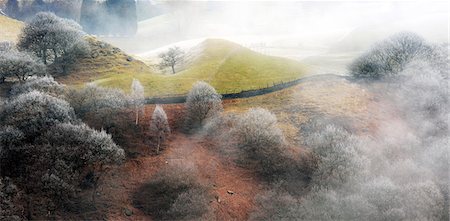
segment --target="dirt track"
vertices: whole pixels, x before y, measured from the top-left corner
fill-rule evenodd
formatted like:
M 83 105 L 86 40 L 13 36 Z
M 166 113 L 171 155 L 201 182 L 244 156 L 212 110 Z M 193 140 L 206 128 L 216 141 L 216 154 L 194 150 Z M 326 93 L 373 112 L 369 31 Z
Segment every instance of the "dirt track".
M 253 172 L 234 165 L 233 161 L 219 156 L 218 152 L 214 151 L 210 149 L 213 144 L 206 141 L 201 137 L 196 135 L 190 136 L 177 132 L 171 135 L 171 137 L 167 144 L 166 148 L 160 156 L 141 156 L 135 159 L 129 160 L 119 168 L 113 169 L 104 177 L 99 188 L 100 195 L 97 203 L 104 206 L 104 214 L 108 220 L 153 220 L 138 209 L 133 207 L 132 202 L 132 197 L 136 190 L 143 184 L 150 180 L 155 173 L 167 164 L 183 161 L 192 163 L 197 167 L 199 182 L 211 188 L 211 194 L 214 198 L 211 199 L 212 217 L 215 220 L 247 220 L 250 211 L 254 208 L 253 200 L 255 195 L 263 189 Z M 131 210 L 134 214 L 127 217 L 124 213 L 125 209 Z M 228 190 L 234 191 L 234 194 L 227 193 Z

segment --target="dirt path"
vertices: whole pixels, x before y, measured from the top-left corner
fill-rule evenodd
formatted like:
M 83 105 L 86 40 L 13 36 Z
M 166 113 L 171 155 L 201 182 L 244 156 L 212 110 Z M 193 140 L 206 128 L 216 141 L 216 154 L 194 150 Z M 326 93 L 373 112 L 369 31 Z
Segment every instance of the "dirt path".
M 160 156 L 143 156 L 129 160 L 118 168 L 112 170 L 105 176 L 99 189 L 99 195 L 97 203 L 99 210 L 104 209 L 108 220 L 151 220 L 151 218 L 132 206 L 132 196 L 141 186 L 151 179 L 153 175 L 165 165 L 181 161 L 186 161 L 195 164 L 198 170 L 199 181 L 203 184 L 211 187 L 211 193 L 214 197 L 211 201 L 211 207 L 214 212 L 214 220 L 247 220 L 250 211 L 254 208 L 253 200 L 255 195 L 259 193 L 263 188 L 259 183 L 253 172 L 239 167 L 234 164 L 231 159 L 227 159 L 219 156 L 218 152 L 211 150 L 211 143 L 196 135 L 190 136 L 180 133 L 174 133 L 168 142 L 166 148 Z M 131 210 L 133 215 L 129 216 L 125 216 L 125 210 Z M 230 194 L 226 191 L 233 191 L 235 194 Z

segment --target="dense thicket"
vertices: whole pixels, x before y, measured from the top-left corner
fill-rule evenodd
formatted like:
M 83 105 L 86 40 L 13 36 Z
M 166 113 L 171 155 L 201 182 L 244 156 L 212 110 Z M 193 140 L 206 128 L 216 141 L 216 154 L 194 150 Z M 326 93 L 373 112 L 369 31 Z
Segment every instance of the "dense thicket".
M 73 109 L 66 100 L 64 94 L 58 93 L 65 91 L 64 86 L 59 84 L 49 77 L 32 79 L 22 84 L 13 86 L 11 98 L 2 104 L 0 111 L 0 120 L 3 124 L 0 130 L 0 177 L 8 176 L 17 181 L 20 188 L 24 190 L 26 199 L 30 201 L 35 197 L 49 199 L 56 205 L 61 205 L 76 195 L 83 180 L 87 173 L 93 173 L 97 178 L 101 174 L 97 171 L 102 170 L 102 165 L 120 163 L 124 158 L 124 151 L 114 143 L 110 136 L 103 131 L 97 131 L 85 125 L 77 118 Z M 58 94 L 59 98 L 49 95 L 53 93 Z M 28 205 L 27 210 L 34 210 Z M 46 206 L 40 204 L 36 207 Z
M 25 21 L 31 18 L 40 12 L 52 12 L 61 17 L 64 17 L 69 19 L 78 20 L 79 16 L 79 10 L 80 0 L 73 0 L 69 1 L 65 0 L 12 0 L 7 0 L 5 7 L 5 13 L 9 16 L 19 20 Z

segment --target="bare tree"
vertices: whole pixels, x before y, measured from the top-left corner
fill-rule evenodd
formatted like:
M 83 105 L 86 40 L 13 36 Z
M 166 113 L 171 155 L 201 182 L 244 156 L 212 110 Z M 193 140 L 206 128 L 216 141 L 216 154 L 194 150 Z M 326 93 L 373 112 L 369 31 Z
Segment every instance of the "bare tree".
M 160 68 L 163 69 L 167 67 L 171 67 L 172 73 L 174 74 L 176 73 L 175 68 L 176 65 L 183 61 L 184 57 L 184 52 L 178 47 L 171 47 L 173 48 L 169 48 L 169 50 L 165 52 L 160 54 L 159 57 L 162 59 L 160 63 Z
M 168 122 L 167 116 L 165 112 L 161 106 L 157 105 L 153 113 L 150 126 L 150 131 L 151 129 L 152 134 L 156 135 L 157 141 L 157 146 L 156 153 L 159 154 L 161 143 L 165 141 L 166 137 L 170 132 L 170 128 Z
M 145 101 L 144 90 L 144 88 L 138 79 L 133 79 L 131 87 L 131 95 L 135 108 L 135 116 L 136 114 L 135 120 L 135 124 L 138 125 L 139 117 L 139 112 L 141 111 Z
M 202 126 L 205 119 L 212 117 L 216 115 L 223 110 L 221 98 L 221 95 L 218 94 L 214 88 L 205 82 L 201 81 L 195 83 L 193 87 L 189 93 L 186 100 L 186 116 L 185 125 L 187 130 L 196 129 Z

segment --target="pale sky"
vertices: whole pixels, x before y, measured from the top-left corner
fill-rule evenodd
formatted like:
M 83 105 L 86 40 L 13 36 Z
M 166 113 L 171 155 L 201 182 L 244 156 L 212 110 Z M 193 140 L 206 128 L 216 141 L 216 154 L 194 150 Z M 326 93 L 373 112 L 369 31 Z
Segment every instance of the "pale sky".
M 255 45 L 263 45 L 269 49 L 267 53 L 281 56 L 302 58 L 312 55 L 327 53 L 358 52 L 367 49 L 374 42 L 401 31 L 412 31 L 433 42 L 448 42 L 449 30 L 449 1 L 152 1 L 166 12 L 162 15 L 140 22 L 137 37 L 129 39 L 110 40 L 130 53 L 141 54 L 164 46 L 194 39 L 215 38 L 222 38 L 234 41 L 248 47 Z

